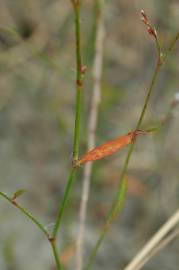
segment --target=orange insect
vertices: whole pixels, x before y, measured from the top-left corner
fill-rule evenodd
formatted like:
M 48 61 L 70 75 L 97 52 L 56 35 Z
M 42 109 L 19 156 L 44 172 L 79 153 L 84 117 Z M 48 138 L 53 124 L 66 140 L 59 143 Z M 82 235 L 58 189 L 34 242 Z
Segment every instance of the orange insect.
M 77 167 L 85 163 L 90 161 L 94 161 L 102 158 L 106 156 L 111 155 L 120 149 L 129 144 L 133 142 L 138 135 L 148 133 L 148 131 L 140 130 L 135 130 L 135 131 L 128 133 L 128 134 L 115 139 L 107 142 L 93 149 L 88 152 L 77 161 L 75 162 L 74 166 Z

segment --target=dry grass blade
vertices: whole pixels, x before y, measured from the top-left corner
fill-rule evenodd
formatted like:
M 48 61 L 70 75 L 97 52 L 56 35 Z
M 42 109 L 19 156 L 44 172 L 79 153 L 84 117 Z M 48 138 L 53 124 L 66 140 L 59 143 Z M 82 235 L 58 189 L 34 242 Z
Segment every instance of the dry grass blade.
M 162 240 L 145 258 L 140 264 L 138 264 L 137 268 L 134 270 L 138 270 L 142 269 L 145 264 L 150 260 L 158 253 L 168 245 L 177 237 L 178 237 L 179 233 L 179 228 L 176 229 Z
M 161 242 L 167 235 L 170 231 L 174 229 L 174 228 L 179 222 L 179 210 L 177 210 L 173 216 L 168 220 L 167 221 L 158 231 L 147 243 L 142 249 L 134 258 L 123 270 L 139 270 L 145 263 L 145 259 L 156 249 Z M 148 261 L 147 259 L 146 262 Z M 143 264 L 141 263 L 144 262 Z

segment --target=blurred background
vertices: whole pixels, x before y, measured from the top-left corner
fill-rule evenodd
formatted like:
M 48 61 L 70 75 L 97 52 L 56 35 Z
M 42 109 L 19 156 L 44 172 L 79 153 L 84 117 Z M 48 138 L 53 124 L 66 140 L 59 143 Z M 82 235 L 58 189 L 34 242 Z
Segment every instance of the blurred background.
M 12 195 L 17 189 L 22 188 L 28 191 L 18 200 L 26 207 L 50 229 L 56 216 L 58 204 L 62 197 L 72 158 L 72 150 L 75 106 L 75 45 L 73 12 L 70 1 L 62 0 L 0 0 L 0 190 Z M 171 103 L 179 91 L 178 74 L 179 45 L 178 44 L 162 70 L 143 123 L 143 128 L 151 128 L 164 119 L 165 123 L 164 127 L 154 134 L 139 138 L 128 171 L 129 186 L 127 202 L 123 213 L 113 224 L 95 261 L 94 269 L 122 269 L 153 234 L 171 215 L 177 209 L 179 201 L 179 106 L 171 107 Z M 159 32 L 162 44 L 166 48 L 175 34 L 179 31 L 179 0 L 136 0 L 132 1 L 114 0 L 105 2 L 105 25 L 106 31 L 104 61 L 102 84 L 102 93 L 96 137 L 98 145 L 108 140 L 127 133 L 134 128 L 139 116 L 154 67 L 156 55 L 153 39 L 147 34 L 145 27 L 140 20 L 140 10 L 144 9 Z M 0 269 L 5 270 L 54 270 L 54 262 L 49 245 L 43 235 L 17 210 L 0 197 Z M 94 245 L 115 193 L 121 169 L 126 156 L 127 148 L 112 156 L 96 162 L 93 169 L 91 191 L 88 210 L 85 253 L 86 257 Z M 84 87 L 80 154 L 86 151 L 87 126 L 91 93 L 93 84 L 91 71 L 93 62 L 95 27 L 95 1 L 87 0 L 82 3 L 81 25 L 82 29 L 83 61 L 88 66 Z M 74 269 L 74 249 L 79 223 L 78 218 L 83 171 L 81 167 L 76 180 L 70 204 L 64 218 L 60 240 L 63 262 L 67 269 Z M 177 239 L 143 268 L 147 270 L 161 269 L 176 270 L 179 264 L 179 241 Z

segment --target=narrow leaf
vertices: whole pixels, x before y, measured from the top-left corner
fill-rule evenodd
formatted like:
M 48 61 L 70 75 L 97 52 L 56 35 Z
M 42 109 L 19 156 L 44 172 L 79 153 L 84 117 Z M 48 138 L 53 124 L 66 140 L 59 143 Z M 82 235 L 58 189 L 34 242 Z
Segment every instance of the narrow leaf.
M 13 195 L 13 200 L 20 196 L 26 192 L 26 190 L 22 189 L 20 189 L 16 191 Z

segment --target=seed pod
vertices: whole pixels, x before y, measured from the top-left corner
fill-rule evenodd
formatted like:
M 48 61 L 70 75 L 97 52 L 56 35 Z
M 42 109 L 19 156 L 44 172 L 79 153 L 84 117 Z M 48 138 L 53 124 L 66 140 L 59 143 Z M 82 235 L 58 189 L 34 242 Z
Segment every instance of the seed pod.
M 93 161 L 104 158 L 105 157 L 111 155 L 120 149 L 129 144 L 133 142 L 136 137 L 137 136 L 141 134 L 145 134 L 148 132 L 146 131 L 140 130 L 136 130 L 132 132 L 131 132 L 126 135 L 120 137 L 113 140 L 111 140 L 93 149 L 86 153 L 82 158 L 77 161 L 76 160 L 75 166 L 77 167 L 87 162 L 92 161 Z

